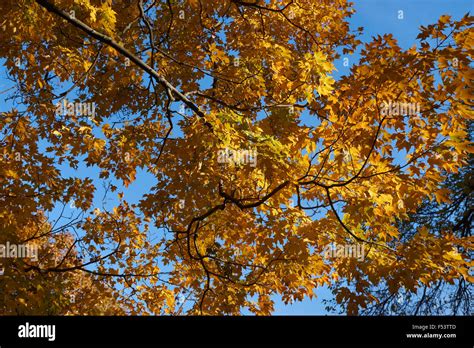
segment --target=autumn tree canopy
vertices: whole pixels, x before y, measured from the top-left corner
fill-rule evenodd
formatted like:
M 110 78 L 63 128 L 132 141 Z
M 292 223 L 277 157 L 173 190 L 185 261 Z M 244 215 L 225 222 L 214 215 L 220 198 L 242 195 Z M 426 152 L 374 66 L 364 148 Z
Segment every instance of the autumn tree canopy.
M 40 246 L 38 260 L 8 259 L 0 283 L 2 314 L 11 303 L 19 303 L 17 313 L 47 313 L 53 301 L 59 314 L 239 314 L 245 309 L 257 314 L 272 314 L 275 295 L 287 303 L 316 295 L 320 286 L 333 286 L 335 298 L 351 315 L 379 302 L 376 289 L 385 286 L 389 294 L 417 292 L 438 282 L 473 281 L 467 270 L 472 266 L 473 235 L 454 233 L 450 224 L 434 229 L 428 224 L 417 224 L 407 238 L 399 226 L 427 202 L 449 203 L 450 191 L 443 181 L 466 165 L 473 150 L 467 126 L 472 119 L 472 16 L 456 21 L 443 15 L 437 23 L 421 28 L 417 43 L 405 51 L 391 35 L 378 36 L 363 44 L 347 22 L 354 10 L 345 0 L 252 1 L 152 0 L 4 0 L 0 2 L 0 57 L 10 80 L 14 82 L 8 107 L 0 117 L 0 243 L 28 243 Z M 360 49 L 360 58 L 347 75 L 335 79 L 334 62 Z M 365 252 L 360 259 L 327 252 L 330 247 L 357 245 Z M 67 221 L 49 219 L 50 213 L 72 203 L 77 214 Z M 135 198 L 128 189 L 144 174 L 147 193 Z M 83 295 L 81 305 L 72 305 L 69 296 L 74 290 Z M 67 295 L 66 300 L 52 297 L 50 288 Z

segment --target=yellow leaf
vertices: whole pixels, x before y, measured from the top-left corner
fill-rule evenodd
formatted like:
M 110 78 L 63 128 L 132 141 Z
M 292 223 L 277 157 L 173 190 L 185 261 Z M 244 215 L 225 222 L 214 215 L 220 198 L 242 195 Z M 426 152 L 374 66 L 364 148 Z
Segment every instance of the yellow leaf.
M 444 188 L 437 190 L 435 193 L 436 200 L 438 203 L 439 204 L 446 203 L 450 202 L 449 196 L 450 192 L 450 190 L 446 188 Z

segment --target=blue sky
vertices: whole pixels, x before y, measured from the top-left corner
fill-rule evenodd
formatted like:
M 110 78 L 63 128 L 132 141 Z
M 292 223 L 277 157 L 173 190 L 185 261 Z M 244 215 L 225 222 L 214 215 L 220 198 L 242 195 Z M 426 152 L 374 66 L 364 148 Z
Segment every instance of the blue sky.
M 352 28 L 364 27 L 364 33 L 360 39 L 364 42 L 370 41 L 373 36 L 391 33 L 398 41 L 402 48 L 408 48 L 414 45 L 421 25 L 426 25 L 436 22 L 441 15 L 447 14 L 457 19 L 461 18 L 467 12 L 473 12 L 474 6 L 474 1 L 468 0 L 354 0 L 354 5 L 356 12 L 350 20 Z M 331 293 L 326 289 L 318 289 L 316 293 L 318 298 L 286 305 L 276 298 L 275 315 L 304 315 L 317 314 L 321 315 L 328 314 L 324 308 L 323 299 L 330 299 Z M 137 181 L 131 184 L 129 188 L 125 190 L 125 197 L 128 201 L 137 202 L 143 194 L 148 193 L 148 188 L 155 183 L 154 176 L 141 172 L 137 177 Z M 64 175 L 83 177 L 90 177 L 98 180 L 99 170 L 83 167 L 76 171 L 64 167 Z M 0 93 L 10 87 L 13 83 L 5 79 L 4 69 L 0 67 Z M 343 57 L 334 64 L 338 71 L 335 75 L 336 77 L 348 73 L 350 68 L 343 65 Z M 13 106 L 4 100 L 8 93 L 0 94 L 0 111 L 7 111 Z M 102 195 L 100 191 L 96 194 L 95 206 L 102 207 Z M 358 60 L 358 55 L 347 56 L 350 65 Z M 69 206 L 65 208 L 68 214 L 78 214 L 77 210 Z M 59 206 L 51 215 L 52 221 L 58 214 Z M 107 202 L 106 206 L 111 206 L 114 202 Z M 116 186 L 121 187 L 120 183 L 113 182 Z M 16 107 L 21 109 L 21 105 Z

